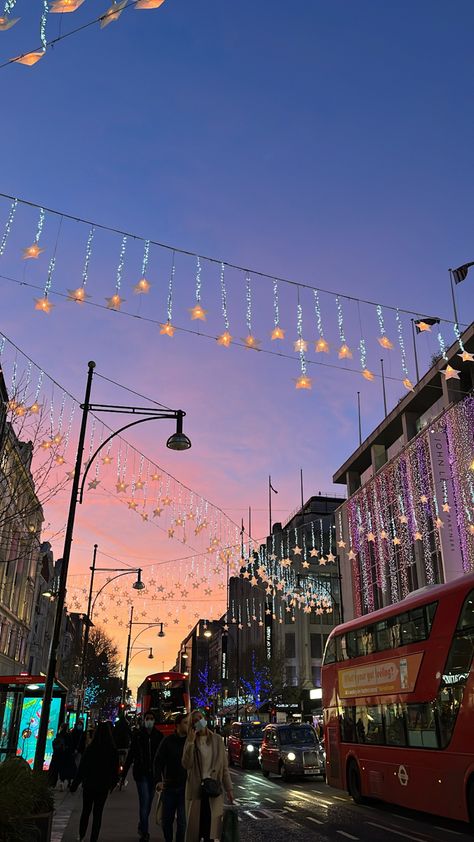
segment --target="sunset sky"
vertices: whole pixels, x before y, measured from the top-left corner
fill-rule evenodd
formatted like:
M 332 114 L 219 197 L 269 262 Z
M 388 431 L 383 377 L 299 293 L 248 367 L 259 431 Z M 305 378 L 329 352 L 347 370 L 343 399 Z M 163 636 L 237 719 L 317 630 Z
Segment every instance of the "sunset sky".
M 2 68 L 1 192 L 118 229 L 249 268 L 252 286 L 252 328 L 263 349 L 274 351 L 272 282 L 252 274 L 254 270 L 425 315 L 453 318 L 448 269 L 474 259 L 472 220 L 474 125 L 472 102 L 474 8 L 471 2 L 346 0 L 226 4 L 216 1 L 167 0 L 156 12 L 128 10 L 102 32 L 97 25 L 58 44 L 34 68 L 12 65 Z M 274 520 L 284 519 L 300 502 L 299 471 L 303 468 L 305 497 L 332 489 L 332 475 L 357 445 L 357 391 L 361 392 L 363 435 L 384 417 L 380 378 L 369 384 L 361 376 L 357 346 L 362 335 L 367 341 L 368 367 L 380 373 L 375 308 L 343 300 L 345 333 L 354 356 L 350 364 L 339 362 L 335 296 L 321 296 L 323 319 L 332 351 L 324 361 L 337 367 L 309 366 L 313 390 L 294 390 L 300 367 L 292 346 L 297 337 L 297 288 L 280 284 L 280 318 L 287 335 L 281 347 L 289 359 L 235 347 L 219 348 L 214 340 L 178 331 L 173 338 L 160 335 L 157 324 L 89 305 L 66 302 L 53 293 L 79 287 L 89 226 L 46 215 L 43 234 L 45 253 L 36 261 L 21 261 L 21 250 L 34 239 L 38 213 L 19 206 L 5 253 L 0 259 L 0 330 L 78 399 L 83 395 L 88 359 L 95 359 L 98 373 L 170 407 L 184 409 L 192 450 L 173 454 L 164 445 L 173 428 L 171 422 L 150 423 L 129 433 L 127 439 L 184 484 L 210 500 L 238 525 L 252 508 L 252 535 L 257 539 L 266 535 L 268 474 L 279 493 L 274 499 Z M 190 555 L 185 546 L 164 536 L 99 489 L 90 493 L 78 513 L 70 580 L 82 588 L 94 542 L 99 543 L 101 564 L 156 565 L 147 577 L 171 583 L 185 573 L 185 565 L 157 565 Z M 149 296 L 134 296 L 132 287 L 139 280 L 143 245 L 129 239 L 122 280 L 125 312 L 166 322 L 171 253 L 157 248 L 150 250 Z M 176 256 L 172 323 L 216 335 L 223 331 L 219 264 L 202 264 L 202 303 L 209 312 L 207 324 L 191 322 L 188 310 L 194 303 L 195 259 Z M 97 231 L 87 286 L 92 302 L 103 304 L 114 292 L 122 237 Z M 19 0 L 14 13 L 23 19 L 11 30 L 0 34 L 0 62 L 38 46 L 41 0 Z M 148 666 L 169 665 L 196 612 L 211 609 L 188 601 L 186 611 L 173 604 L 174 620 L 152 663 L 137 655 L 131 671 L 132 687 L 144 677 Z M 226 271 L 230 331 L 239 341 L 247 335 L 245 274 Z M 395 313 L 385 310 L 387 330 L 396 347 L 384 355 L 389 407 L 404 394 Z M 107 2 L 87 0 L 74 15 L 49 15 L 48 37 L 73 28 L 105 11 Z M 6 278 L 43 286 L 53 249 L 58 253 L 52 286 L 53 312 L 48 315 L 34 311 L 35 290 Z M 143 404 L 142 399 L 96 378 L 93 399 L 97 403 Z M 474 272 L 456 291 L 461 323 L 473 320 Z M 317 339 L 311 292 L 301 291 L 304 339 Z M 439 349 L 435 332 L 419 338 L 421 369 Z M 57 496 L 45 519 L 58 525 L 66 521 L 67 494 Z M 222 574 L 212 573 L 212 610 L 224 610 Z M 408 315 L 403 323 L 410 377 L 415 380 Z M 124 656 L 125 630 L 111 619 L 109 625 Z M 0 197 L 0 237 L 11 203 Z M 447 345 L 454 341 L 452 324 L 441 328 Z M 154 643 L 153 631 L 140 636 L 143 646 Z M 56 557 L 62 554 L 61 535 L 53 540 Z

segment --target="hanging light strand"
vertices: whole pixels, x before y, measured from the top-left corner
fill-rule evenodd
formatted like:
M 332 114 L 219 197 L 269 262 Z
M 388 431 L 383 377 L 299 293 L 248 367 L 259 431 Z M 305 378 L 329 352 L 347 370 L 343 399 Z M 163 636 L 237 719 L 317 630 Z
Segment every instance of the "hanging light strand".
M 202 269 L 199 256 L 197 256 L 196 261 L 196 265 L 195 288 L 195 299 L 198 304 L 201 300 L 201 288 L 202 284 L 201 277 L 201 269 Z
M 323 329 L 322 320 L 321 310 L 318 290 L 313 290 L 314 302 L 314 306 L 316 318 L 316 324 L 319 336 L 324 339 L 324 333 Z
M 43 208 L 40 208 L 40 213 L 37 226 L 37 229 L 34 242 L 38 245 L 43 230 L 45 217 L 45 212 Z
M 438 331 L 437 336 L 439 346 L 440 350 L 442 356 L 445 361 L 448 361 L 448 356 L 446 352 L 446 344 L 444 339 L 440 331 Z
M 4 9 L 4 15 L 7 16 L 13 11 L 16 4 L 17 0 L 5 0 Z
M 85 288 L 88 280 L 89 267 L 92 251 L 92 245 L 95 231 L 95 227 L 91 227 L 88 236 L 86 247 L 86 251 L 85 258 L 82 275 L 82 284 Z
M 47 47 L 47 41 L 46 30 L 47 18 L 49 10 L 48 0 L 43 0 L 43 11 L 41 19 L 40 28 L 40 36 L 43 48 L 43 52 L 45 52 Z
M 246 276 L 246 322 L 248 333 L 252 335 L 252 302 L 251 281 L 248 273 Z
M 221 299 L 222 311 L 224 322 L 225 330 L 228 331 L 230 326 L 228 317 L 227 308 L 227 294 L 225 282 L 225 265 L 222 261 L 221 266 L 220 278 L 221 294 Z
M 305 346 L 306 344 L 303 339 L 302 321 L 303 317 L 303 313 L 302 306 L 298 299 L 297 308 L 297 331 L 298 339 L 295 345 L 299 354 L 301 374 L 296 381 L 296 389 L 303 389 L 308 390 L 312 388 L 312 379 L 307 374 L 307 368 L 305 352 Z
M 461 353 L 465 353 L 465 349 L 462 340 L 461 335 L 458 324 L 456 322 L 454 325 L 454 332 L 458 342 Z
M 273 282 L 273 297 L 274 319 L 274 323 L 275 327 L 278 327 L 280 323 L 279 306 L 279 296 L 278 283 L 275 279 Z
M 173 289 L 175 273 L 175 253 L 173 250 L 172 257 L 172 263 L 169 281 L 168 291 L 167 308 L 167 312 L 168 322 L 171 323 L 172 319 L 173 293 Z
M 127 236 L 123 236 L 121 246 L 119 261 L 117 268 L 116 283 L 116 291 L 118 295 L 120 292 L 122 280 L 124 266 L 126 249 L 127 241 Z
M 403 381 L 403 385 L 409 390 L 413 390 L 413 385 L 409 377 L 408 369 L 406 359 L 406 352 L 403 334 L 403 327 L 399 311 L 397 308 L 396 313 L 396 319 L 398 336 L 401 355 L 401 363 L 404 376 Z
M 5 227 L 4 232 L 0 244 L 0 256 L 3 256 L 11 229 L 18 204 L 16 197 L 12 203 L 7 221 Z
M 337 312 L 338 326 L 340 340 L 344 345 L 346 342 L 344 327 L 344 322 L 342 306 L 339 296 L 336 297 Z
M 142 263 L 142 278 L 146 278 L 148 267 L 149 258 L 150 240 L 146 239 L 144 247 L 144 251 Z

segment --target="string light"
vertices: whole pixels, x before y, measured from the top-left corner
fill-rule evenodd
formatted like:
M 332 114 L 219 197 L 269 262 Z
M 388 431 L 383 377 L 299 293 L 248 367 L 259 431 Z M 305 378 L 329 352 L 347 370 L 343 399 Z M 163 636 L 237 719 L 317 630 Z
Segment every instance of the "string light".
M 149 259 L 150 240 L 146 239 L 144 247 L 144 252 L 142 262 L 141 278 L 134 287 L 134 292 L 137 294 L 145 294 L 149 292 L 151 285 L 147 278 L 148 263 Z
M 43 52 L 45 52 L 47 47 L 46 27 L 49 8 L 48 4 L 48 0 L 43 0 L 43 9 L 40 26 L 40 37 L 42 44 L 43 48 Z
M 0 245 L 0 257 L 3 256 L 6 246 L 7 241 L 9 236 L 18 204 L 16 197 L 12 203 Z
M 45 215 L 43 207 L 41 208 L 35 237 L 33 244 L 28 247 L 24 248 L 22 256 L 23 259 L 37 259 L 44 249 L 39 247 L 39 242 L 43 228 L 44 224 Z
M 315 344 L 315 350 L 319 353 L 329 353 L 329 345 L 324 337 L 319 296 L 318 290 L 313 290 L 314 304 L 316 319 L 316 324 L 319 336 L 319 338 Z
M 82 304 L 86 299 L 90 297 L 86 292 L 86 286 L 88 279 L 89 265 L 92 252 L 92 246 L 95 230 L 96 229 L 92 226 L 89 232 L 87 241 L 85 258 L 82 275 L 82 285 L 74 290 L 68 290 L 68 299 Z
M 393 344 L 386 334 L 383 311 L 382 307 L 379 303 L 376 309 L 379 323 L 379 327 L 380 335 L 378 339 L 379 344 L 385 349 L 393 349 Z
M 124 9 L 127 4 L 128 0 L 114 0 L 113 4 L 111 5 L 100 19 L 100 28 L 102 29 L 109 25 L 112 22 L 118 20 Z
M 127 236 L 124 235 L 122 239 L 119 261 L 117 268 L 116 281 L 116 291 L 114 295 L 105 299 L 107 303 L 107 308 L 112 310 L 119 311 L 125 300 L 121 298 L 120 294 L 123 270 L 124 266 L 125 256 L 127 241 Z
M 50 11 L 52 13 L 71 13 L 75 11 L 83 4 L 84 0 L 53 0 L 53 2 Z
M 53 256 L 50 261 L 49 265 L 47 278 L 44 290 L 44 296 L 41 298 L 35 298 L 35 309 L 45 313 L 49 314 L 55 305 L 48 298 L 52 283 L 52 279 L 56 262 L 56 258 Z
M 305 353 L 307 346 L 302 337 L 302 307 L 298 300 L 297 309 L 297 329 L 298 339 L 295 345 L 295 349 L 299 354 L 301 375 L 295 380 L 295 388 L 298 390 L 308 390 L 312 389 L 312 378 L 308 376 Z
M 200 258 L 198 255 L 196 258 L 195 292 L 195 306 L 192 308 L 188 308 L 191 315 L 191 320 L 195 320 L 206 321 L 207 311 L 202 307 L 201 300 L 201 288 L 202 284 L 201 277 L 201 265 Z
M 339 296 L 336 297 L 337 310 L 337 314 L 339 334 L 341 343 L 338 354 L 339 359 L 352 359 L 352 353 L 346 342 L 345 334 L 344 329 L 344 324 L 342 304 L 340 300 Z
M 221 298 L 221 304 L 225 330 L 217 339 L 218 344 L 224 347 L 229 347 L 232 340 L 229 330 L 230 326 L 227 311 L 227 293 L 225 283 L 225 264 L 221 262 L 220 278 Z
M 4 7 L 4 13 L 2 17 L 0 17 L 0 31 L 5 31 L 9 29 L 13 26 L 18 22 L 19 18 L 11 18 L 9 17 L 14 8 L 16 4 L 16 0 L 6 0 Z
M 366 366 L 366 358 L 367 356 L 365 339 L 361 338 L 359 344 L 362 375 L 366 380 L 370 381 L 374 381 L 374 375 Z
M 401 355 L 401 364 L 404 377 L 402 382 L 406 389 L 410 391 L 414 389 L 414 387 L 410 379 L 406 361 L 406 353 L 404 341 L 402 323 L 398 308 L 396 311 L 396 319 L 398 336 Z
M 271 340 L 280 340 L 284 339 L 285 333 L 284 329 L 282 329 L 280 325 L 279 304 L 279 297 L 278 282 L 275 280 L 273 280 L 273 297 L 274 319 L 274 328 L 271 334 Z
M 173 250 L 172 257 L 172 264 L 170 274 L 168 287 L 167 310 L 167 322 L 161 325 L 160 334 L 170 337 L 174 337 L 175 329 L 172 323 L 173 290 L 173 288 L 175 273 L 175 253 Z
M 440 331 L 438 331 L 437 336 L 438 342 L 442 356 L 445 361 L 448 361 L 448 356 L 446 352 L 446 344 L 444 339 Z
M 243 341 L 247 348 L 252 349 L 256 349 L 261 342 L 255 338 L 252 333 L 252 296 L 250 275 L 247 272 L 246 279 L 246 322 L 248 334 L 243 340 Z

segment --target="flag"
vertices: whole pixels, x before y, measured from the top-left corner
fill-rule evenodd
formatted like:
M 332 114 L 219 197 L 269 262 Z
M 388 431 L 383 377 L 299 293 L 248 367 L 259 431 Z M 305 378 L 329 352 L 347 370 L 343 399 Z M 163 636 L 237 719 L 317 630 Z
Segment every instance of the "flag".
M 435 325 L 440 323 L 440 319 L 435 317 L 424 317 L 414 322 L 417 334 L 428 331 L 431 331 L 431 327 Z
M 474 266 L 474 262 L 471 262 L 464 264 L 457 268 L 451 270 L 453 278 L 455 283 L 458 284 L 465 280 L 467 276 L 470 267 Z

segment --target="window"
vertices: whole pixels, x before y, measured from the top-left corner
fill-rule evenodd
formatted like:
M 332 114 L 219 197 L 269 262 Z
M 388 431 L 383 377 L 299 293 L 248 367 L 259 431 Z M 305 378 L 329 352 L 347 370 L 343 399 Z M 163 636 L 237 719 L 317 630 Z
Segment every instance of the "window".
M 323 663 L 326 664 L 333 663 L 336 661 L 335 646 L 335 637 L 328 639 L 324 653 Z
M 459 709 L 461 705 L 474 654 L 474 591 L 471 591 L 464 602 L 441 680 L 437 698 L 437 710 L 441 747 L 445 748 L 450 742 Z
M 408 739 L 408 745 L 413 747 L 438 748 L 438 743 L 434 708 L 431 703 L 424 703 L 420 704 L 408 704 L 406 708 Z
M 296 656 L 295 633 L 289 633 L 288 631 L 285 635 L 285 658 L 289 658 L 294 659 Z
M 314 665 L 311 667 L 312 679 L 313 687 L 321 687 L 321 667 L 319 666 Z
M 384 732 L 381 706 L 374 706 L 368 707 L 359 705 L 356 709 L 356 734 L 358 743 L 377 744 L 382 744 L 385 742 L 384 737 Z
M 287 666 L 285 671 L 286 675 L 286 684 L 289 686 L 296 686 L 297 683 L 296 666 Z
M 310 640 L 311 658 L 320 659 L 322 656 L 322 638 L 320 634 L 314 633 L 310 633 Z
M 355 709 L 352 707 L 345 707 L 340 717 L 341 739 L 344 742 L 356 742 L 355 719 Z
M 386 741 L 387 745 L 396 746 L 406 746 L 407 742 L 405 726 L 404 705 L 397 703 L 384 706 Z

